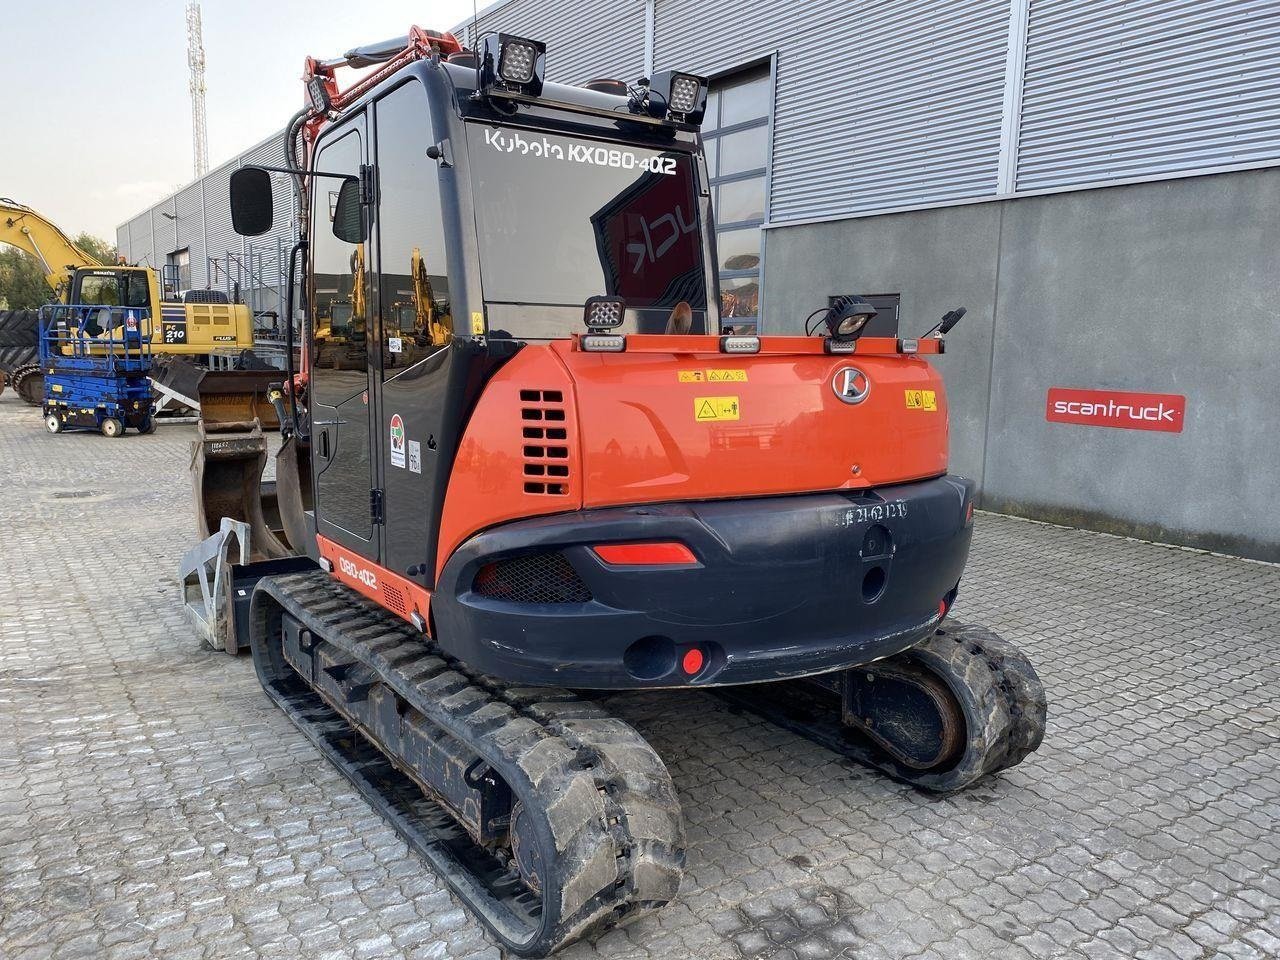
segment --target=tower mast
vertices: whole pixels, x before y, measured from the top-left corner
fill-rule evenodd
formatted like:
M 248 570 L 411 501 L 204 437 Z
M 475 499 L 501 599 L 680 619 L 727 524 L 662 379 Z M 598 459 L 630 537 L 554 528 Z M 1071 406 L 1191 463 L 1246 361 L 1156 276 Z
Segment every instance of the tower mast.
M 207 129 L 205 103 L 205 57 L 202 42 L 200 3 L 193 2 L 186 5 L 186 17 L 188 42 L 189 88 L 191 99 L 194 173 L 197 178 L 204 175 L 208 168 Z

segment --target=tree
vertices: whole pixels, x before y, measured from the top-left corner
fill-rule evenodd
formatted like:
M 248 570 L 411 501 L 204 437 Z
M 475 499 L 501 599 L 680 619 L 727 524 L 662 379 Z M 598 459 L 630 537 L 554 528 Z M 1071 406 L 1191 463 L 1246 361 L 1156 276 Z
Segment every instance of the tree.
M 117 251 L 115 244 L 101 239 L 86 232 L 82 232 L 74 238 L 75 244 L 102 263 L 111 265 L 116 263 Z
M 15 247 L 0 244 L 0 309 L 32 309 L 52 300 L 53 293 L 46 280 L 43 269 L 35 258 Z M 73 241 L 86 253 L 105 264 L 111 265 L 116 263 L 116 250 L 115 245 L 83 231 Z
M 0 244 L 0 301 L 7 303 L 7 309 L 29 309 L 38 307 L 51 299 L 52 292 L 46 281 L 44 272 L 37 260 L 14 247 Z

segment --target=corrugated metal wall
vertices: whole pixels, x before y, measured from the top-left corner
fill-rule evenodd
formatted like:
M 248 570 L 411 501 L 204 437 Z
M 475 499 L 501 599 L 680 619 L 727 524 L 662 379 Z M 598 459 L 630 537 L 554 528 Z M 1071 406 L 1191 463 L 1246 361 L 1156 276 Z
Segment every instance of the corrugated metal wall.
M 128 250 L 124 253 L 129 262 L 150 266 L 156 266 L 155 254 L 152 241 L 152 229 L 151 224 L 153 213 L 150 209 L 131 220 L 127 225 L 129 244 Z
M 1238 165 L 1280 163 L 1280 7 L 1275 0 L 817 0 L 807 4 L 770 0 L 655 0 L 654 66 L 716 74 L 777 56 L 770 210 L 772 223 L 825 219 L 997 196 L 1003 130 L 1016 191 L 1080 187 Z M 547 41 L 549 78 L 576 83 L 601 75 L 633 79 L 644 72 L 646 0 L 620 0 L 603 6 L 591 0 L 511 0 L 480 16 L 479 31 L 502 29 Z M 132 258 L 157 264 L 189 235 L 182 217 L 173 236 L 159 210 L 175 211 L 168 199 L 119 229 L 120 246 Z M 238 159 L 208 174 L 204 183 L 205 256 L 219 258 L 247 247 L 231 230 L 226 182 Z M 1025 66 L 1020 76 L 1008 56 L 1011 24 L 1029 3 Z M 246 153 L 264 162 L 281 162 L 278 135 Z M 291 235 L 286 218 L 278 217 L 274 233 L 253 243 L 255 251 Z M 1023 91 L 1002 111 L 1007 62 Z M 193 274 L 203 275 L 204 263 L 192 241 Z M 277 203 L 292 208 L 282 179 Z M 469 38 L 477 33 L 468 24 L 458 31 Z
M 831 50 L 860 49 L 868 55 L 861 70 L 839 70 L 827 56 L 778 55 L 771 220 L 863 213 L 994 193 L 997 175 L 1008 20 L 1007 0 L 922 0 L 910 3 L 873 3 L 856 6 L 826 24 Z
M 1016 187 L 1023 190 L 1162 175 L 1195 169 L 1255 163 L 1280 158 L 1280 3 L 1268 0 L 1031 0 Z
M 645 0 L 611 0 L 607 4 L 540 0 L 513 0 L 478 18 L 479 34 L 500 30 L 548 42 L 547 80 L 575 84 L 599 77 L 633 80 L 643 75 L 645 39 Z M 468 24 L 464 42 L 473 42 L 478 33 Z
M 801 6 L 776 0 L 750 0 L 734 7 L 691 0 L 657 0 L 654 68 L 680 68 L 709 74 L 778 51 L 770 221 L 859 213 L 995 193 L 1009 15 L 1008 0 L 916 0 L 905 2 L 826 0 Z

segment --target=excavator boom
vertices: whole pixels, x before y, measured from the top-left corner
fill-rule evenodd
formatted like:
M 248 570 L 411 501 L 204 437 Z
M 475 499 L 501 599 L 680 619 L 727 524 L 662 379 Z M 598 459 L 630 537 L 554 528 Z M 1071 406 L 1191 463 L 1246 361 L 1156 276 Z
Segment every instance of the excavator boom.
M 0 198 L 0 242 L 12 245 L 35 257 L 40 263 L 45 273 L 48 284 L 56 293 L 67 281 L 68 274 L 77 269 L 104 266 L 101 262 L 78 246 L 54 224 L 32 209 L 7 198 Z

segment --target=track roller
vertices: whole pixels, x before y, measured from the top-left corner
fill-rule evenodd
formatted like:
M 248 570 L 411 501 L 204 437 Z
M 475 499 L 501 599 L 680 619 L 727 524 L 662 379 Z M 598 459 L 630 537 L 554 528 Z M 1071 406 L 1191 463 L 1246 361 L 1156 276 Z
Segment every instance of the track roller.
M 271 697 L 427 861 L 512 953 L 540 957 L 586 934 L 630 921 L 669 902 L 677 892 L 684 864 L 683 828 L 674 788 L 662 761 L 631 726 L 561 689 L 511 687 L 474 673 L 444 655 L 412 627 L 319 572 L 262 578 L 254 591 L 250 614 L 252 651 L 260 680 Z
M 728 688 L 720 693 L 726 699 L 859 762 L 870 765 L 905 783 L 937 793 L 960 790 L 991 774 L 1016 765 L 1040 746 L 1045 729 L 1046 701 L 1043 686 L 1029 661 L 1016 647 L 984 628 L 947 622 L 919 644 L 898 655 L 865 666 L 805 680 L 751 687 Z

